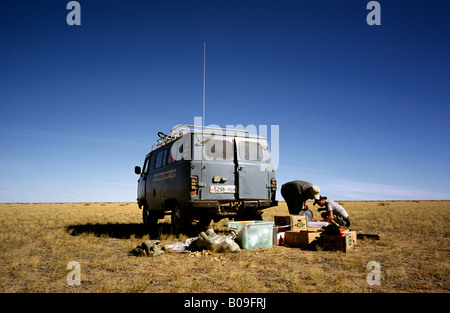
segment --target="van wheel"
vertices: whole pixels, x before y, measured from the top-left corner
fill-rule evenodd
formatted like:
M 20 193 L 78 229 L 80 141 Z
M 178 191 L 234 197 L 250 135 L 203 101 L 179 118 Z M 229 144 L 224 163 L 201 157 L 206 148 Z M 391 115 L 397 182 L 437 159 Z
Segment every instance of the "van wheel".
M 212 217 L 209 215 L 205 215 L 207 216 L 203 216 L 198 220 L 197 225 L 197 226 L 200 230 L 207 229 L 210 224 L 212 220 Z
M 182 209 L 176 204 L 174 204 L 172 208 L 171 219 L 172 230 L 173 230 L 175 234 L 177 234 L 188 231 L 188 228 L 190 225 L 188 218 L 183 209 Z
M 158 220 L 158 218 L 156 214 L 150 210 L 147 204 L 144 204 L 142 209 L 143 219 L 143 224 L 149 228 L 154 228 L 155 225 L 156 227 Z

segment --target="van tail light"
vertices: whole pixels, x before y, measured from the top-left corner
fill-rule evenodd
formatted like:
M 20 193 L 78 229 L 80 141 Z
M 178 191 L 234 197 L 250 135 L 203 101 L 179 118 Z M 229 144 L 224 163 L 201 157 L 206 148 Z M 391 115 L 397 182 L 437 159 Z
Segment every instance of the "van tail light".
M 276 191 L 277 187 L 276 181 L 275 179 L 271 179 L 271 191 L 274 191 L 272 192 Z
M 195 193 L 198 188 L 198 177 L 196 176 L 191 176 L 191 187 L 190 185 L 191 193 L 194 194 L 195 194 Z
M 271 197 L 272 201 L 275 201 L 276 195 L 276 190 L 277 188 L 276 181 L 275 179 L 271 179 Z

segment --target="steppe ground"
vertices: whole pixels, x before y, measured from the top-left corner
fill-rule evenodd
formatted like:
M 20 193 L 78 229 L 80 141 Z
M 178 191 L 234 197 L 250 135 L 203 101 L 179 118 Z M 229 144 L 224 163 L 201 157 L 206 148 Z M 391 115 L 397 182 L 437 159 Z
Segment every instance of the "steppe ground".
M 359 240 L 354 250 L 347 252 L 313 251 L 281 246 L 223 254 L 216 253 L 197 256 L 187 254 L 167 253 L 157 257 L 137 257 L 130 255 L 130 251 L 150 237 L 141 223 L 141 212 L 135 203 L 74 203 L 0 204 L 0 292 L 13 293 L 45 292 L 54 293 L 117 292 L 188 293 L 205 292 L 238 293 L 359 292 L 384 292 L 388 293 L 407 292 L 450 292 L 449 234 L 450 201 L 373 201 L 361 202 L 339 201 L 351 215 L 353 230 L 380 235 L 381 240 Z M 177 237 L 170 232 L 170 218 L 161 221 L 161 245 L 184 241 L 189 236 L 183 235 Z M 366 265 L 375 260 L 380 266 L 380 285 L 369 285 L 366 279 L 370 272 Z M 69 285 L 66 279 L 72 268 L 67 266 L 73 260 L 80 264 L 80 285 Z M 288 214 L 284 201 L 277 207 L 267 209 L 263 215 L 263 220 L 273 220 L 273 216 Z M 219 232 L 226 230 L 226 220 L 209 225 Z M 319 217 L 316 208 L 312 206 L 315 217 Z

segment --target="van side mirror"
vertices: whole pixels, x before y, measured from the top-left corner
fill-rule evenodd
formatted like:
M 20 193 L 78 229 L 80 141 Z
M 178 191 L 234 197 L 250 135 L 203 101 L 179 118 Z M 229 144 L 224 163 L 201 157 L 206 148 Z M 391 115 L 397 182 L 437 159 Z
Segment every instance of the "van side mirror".
M 135 166 L 135 174 L 140 175 L 141 174 L 141 170 L 140 166 Z

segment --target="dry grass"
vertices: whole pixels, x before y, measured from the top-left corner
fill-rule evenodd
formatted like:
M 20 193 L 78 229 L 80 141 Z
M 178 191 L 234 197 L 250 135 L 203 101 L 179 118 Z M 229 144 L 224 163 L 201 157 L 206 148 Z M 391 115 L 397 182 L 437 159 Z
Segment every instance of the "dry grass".
M 449 292 L 449 235 L 450 201 L 392 201 L 388 202 L 341 202 L 351 215 L 353 229 L 381 235 L 381 241 L 360 240 L 354 250 L 347 253 L 303 250 L 298 248 L 274 247 L 270 249 L 244 250 L 236 254 L 216 254 L 199 257 L 192 257 L 186 254 L 167 253 L 161 256 L 152 258 L 130 256 L 129 252 L 143 241 L 150 237 L 141 224 L 141 212 L 134 203 L 0 204 L 0 292 L 212 292 L 283 292 Z M 369 272 L 366 268 L 369 261 L 378 261 L 381 266 L 381 286 L 369 286 L 365 279 Z M 69 272 L 66 265 L 71 261 L 78 261 L 81 267 L 81 285 L 69 286 L 65 280 Z M 184 241 L 188 236 L 177 237 L 169 233 L 168 219 L 161 222 L 162 230 L 160 237 L 162 245 Z M 274 215 L 288 213 L 284 202 L 278 207 L 267 210 L 262 217 L 266 220 L 272 220 Z M 225 221 L 211 225 L 218 231 L 226 229 Z

